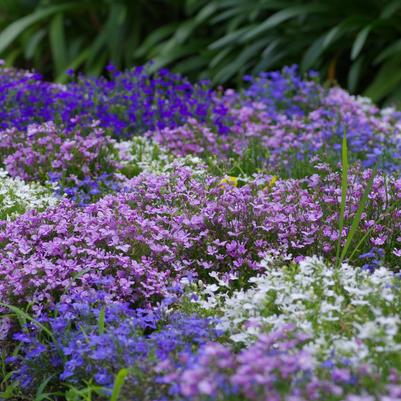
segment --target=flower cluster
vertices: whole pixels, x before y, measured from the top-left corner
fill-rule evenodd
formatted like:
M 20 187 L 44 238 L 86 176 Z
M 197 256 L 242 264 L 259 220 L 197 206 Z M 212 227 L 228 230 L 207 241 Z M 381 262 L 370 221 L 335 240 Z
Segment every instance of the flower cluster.
M 294 326 L 288 325 L 260 336 L 256 343 L 236 354 L 231 347 L 212 342 L 202 347 L 198 354 L 181 367 L 166 374 L 166 382 L 174 377 L 173 392 L 184 397 L 179 399 L 198 401 L 206 399 L 220 401 L 235 399 L 258 401 L 262 399 L 282 401 L 321 401 L 325 400 L 342 401 L 368 400 L 395 401 L 401 396 L 401 376 L 392 370 L 387 376 L 383 375 L 380 381 L 376 381 L 380 371 L 368 365 L 350 366 L 342 364 L 334 364 L 325 366 L 313 371 L 314 359 L 305 347 L 309 338 L 301 332 L 294 331 Z
M 44 183 L 49 181 L 58 185 L 60 194 L 65 193 L 78 202 L 85 203 L 90 199 L 96 199 L 96 195 L 109 191 L 117 186 L 113 175 L 118 167 L 113 141 L 105 136 L 102 129 L 97 128 L 95 123 L 90 128 L 90 132 L 66 132 L 49 122 L 44 124 L 28 126 L 26 130 L 21 131 L 13 129 L 8 129 L 0 132 L 0 152 L 5 168 L 12 177 L 19 177 L 27 181 L 36 181 Z
M 5 170 L 0 170 L 0 220 L 6 220 L 13 219 L 19 215 L 24 213 L 29 210 L 35 210 L 42 211 L 49 207 L 54 207 L 58 203 L 58 199 L 52 195 L 52 188 L 43 186 L 36 183 L 26 183 L 19 178 L 11 178 Z
M 193 83 L 164 69 L 151 74 L 149 65 L 120 73 L 110 65 L 107 77 L 90 78 L 72 73 L 65 86 L 44 81 L 37 73 L 0 68 L 0 398 L 22 401 L 57 400 L 185 401 L 261 400 L 278 401 L 397 401 L 401 399 L 401 284 L 400 280 L 401 236 L 401 113 L 392 108 L 379 109 L 366 98 L 355 97 L 335 86 L 321 85 L 313 72 L 302 78 L 295 67 L 245 78 L 247 87 L 239 91 L 212 88 L 207 82 Z
M 126 177 L 131 178 L 138 175 L 143 172 L 147 173 L 162 174 L 168 173 L 179 167 L 189 167 L 194 174 L 205 175 L 206 171 L 205 163 L 198 157 L 190 155 L 183 157 L 178 157 L 151 139 L 143 137 L 136 137 L 128 141 L 121 141 L 115 144 L 120 162 L 120 172 Z
M 61 87 L 44 82 L 40 74 L 26 71 L 20 71 L 8 68 L 0 68 L 0 125 L 1 129 L 12 128 L 20 129 L 30 124 L 54 120 L 54 96 L 56 92 L 56 88 L 62 89 Z
M 339 237 L 337 224 L 340 194 L 338 173 L 330 173 L 322 179 L 317 176 L 304 180 L 277 180 L 272 184 L 272 176 L 260 177 L 255 181 L 240 187 L 222 183 L 214 178 L 200 178 L 187 167 L 178 167 L 169 175 L 143 174 L 126 182 L 126 192 L 116 195 L 110 195 L 82 209 L 65 200 L 58 207 L 40 213 L 30 212 L 2 226 L 0 230 L 0 278 L 8 278 L 0 283 L 0 301 L 23 305 L 28 302 L 36 305 L 56 302 L 65 291 L 79 292 L 94 288 L 108 289 L 118 299 L 145 304 L 164 295 L 165 287 L 190 274 L 206 280 L 210 271 L 222 272 L 228 280 L 234 277 L 246 278 L 263 269 L 260 262 L 266 255 L 300 257 L 317 253 L 334 258 Z M 387 250 L 386 262 L 395 268 L 399 265 L 400 215 L 397 208 L 401 195 L 398 180 L 387 182 L 379 175 L 374 181 L 370 202 L 362 219 L 360 232 L 356 238 L 362 251 L 371 252 L 371 248 Z M 349 196 L 341 242 L 345 239 L 365 186 L 366 174 L 356 174 L 351 177 Z M 370 265 L 368 255 L 359 264 Z M 371 238 L 362 241 L 368 233 Z
M 106 294 L 98 291 L 95 296 L 87 297 L 77 296 L 68 303 L 57 304 L 52 316 L 42 316 L 37 322 L 27 324 L 22 332 L 15 333 L 13 338 L 22 344 L 18 356 L 9 358 L 8 362 L 19 368 L 14 375 L 21 384 L 27 394 L 34 394 L 43 379 L 44 373 L 52 381 L 48 386 L 60 379 L 77 387 L 84 387 L 85 382 L 93 378 L 96 385 L 102 386 L 102 395 L 107 396 L 111 391 L 115 375 L 123 368 L 130 367 L 130 374 L 126 382 L 124 393 L 136 400 L 147 399 L 152 392 L 157 393 L 156 372 L 155 368 L 157 364 L 176 360 L 180 353 L 191 352 L 198 346 L 217 338 L 218 332 L 212 328 L 212 320 L 176 313 L 167 315 L 161 310 L 130 309 L 127 304 L 110 302 Z
M 307 175 L 310 156 L 321 155 L 334 166 L 337 162 L 343 135 L 345 131 L 353 159 L 360 159 L 366 168 L 378 163 L 382 169 L 391 172 L 398 170 L 401 147 L 401 114 L 394 109 L 389 108 L 380 110 L 365 98 L 356 98 L 339 88 L 323 88 L 314 80 L 302 80 L 296 73 L 295 68 L 289 68 L 280 73 L 276 72 L 263 75 L 253 81 L 242 97 L 229 91 L 219 100 L 228 108 L 229 122 L 227 135 L 221 135 L 209 125 L 189 118 L 187 123 L 179 127 L 167 127 L 147 134 L 177 155 L 196 154 L 200 156 L 214 156 L 221 160 L 240 157 L 253 141 L 257 140 L 257 145 L 267 150 L 262 165 L 272 172 L 282 171 L 291 176 L 299 170 L 305 170 L 299 174 Z
M 130 71 L 122 73 L 110 67 L 110 79 L 79 76 L 66 86 L 48 83 L 42 80 L 40 75 L 28 72 L 15 71 L 11 69 L 2 69 L 0 76 L 0 86 L 1 126 L 5 128 L 22 128 L 33 123 L 44 123 L 48 121 L 58 121 L 70 127 L 81 127 L 90 124 L 93 120 L 100 121 L 102 128 L 118 138 L 128 138 L 151 129 L 177 126 L 185 122 L 187 118 L 192 117 L 202 121 L 209 121 L 220 133 L 226 130 L 227 111 L 223 103 L 213 100 L 217 96 L 205 81 L 194 85 L 182 77 L 164 70 L 151 74 L 148 67 L 137 67 Z
M 319 363 L 332 359 L 341 360 L 345 358 L 351 364 L 375 363 L 379 366 L 393 365 L 398 363 L 393 358 L 401 351 L 401 335 L 400 304 L 401 278 L 383 267 L 371 272 L 344 264 L 337 268 L 325 265 L 321 259 L 307 258 L 298 264 L 286 266 L 278 265 L 272 267 L 267 259 L 262 262 L 266 267 L 266 274 L 249 279 L 252 287 L 246 290 L 241 289 L 228 295 L 226 285 L 208 284 L 201 292 L 200 298 L 193 302 L 206 311 L 215 310 L 220 317 L 218 327 L 229 334 L 232 341 L 240 343 L 251 344 L 259 338 L 260 334 L 278 329 L 287 324 L 296 324 L 310 339 L 307 348 Z

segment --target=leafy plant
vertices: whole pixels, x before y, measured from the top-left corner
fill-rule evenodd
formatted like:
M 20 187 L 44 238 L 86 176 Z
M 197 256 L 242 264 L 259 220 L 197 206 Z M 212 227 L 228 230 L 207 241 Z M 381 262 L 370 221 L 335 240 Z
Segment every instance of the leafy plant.
M 180 0 L 173 1 L 157 0 L 151 3 L 141 0 L 137 1 L 119 0 L 82 0 L 2 0 L 0 7 L 0 55 L 10 64 L 31 66 L 53 77 L 58 81 L 65 81 L 65 70 L 79 68 L 92 75 L 99 75 L 109 62 L 120 67 L 134 64 L 134 52 L 148 34 L 156 27 L 160 27 L 167 16 L 170 18 L 168 22 L 175 20 L 180 13 Z
M 167 1 L 90 0 L 2 0 L 0 8 L 0 54 L 10 64 L 32 66 L 61 82 L 66 80 L 65 70 L 78 68 L 92 75 L 100 75 L 109 61 L 121 68 L 153 59 L 155 70 L 163 66 L 168 66 L 193 78 L 210 78 L 216 85 L 227 81 L 241 83 L 243 74 L 253 74 L 295 63 L 300 64 L 302 70 L 317 69 L 324 73 L 329 80 L 337 80 L 352 92 L 368 95 L 376 101 L 399 102 L 401 98 L 401 45 L 400 32 L 401 2 L 397 0 L 357 0 L 352 2 L 344 0 L 182 0 Z
M 278 1 L 274 0 L 221 0 L 205 1 L 187 1 L 188 18 L 167 38 L 156 44 L 150 39 L 144 42 L 137 53 L 156 59 L 155 67 L 174 66 L 177 71 L 211 78 L 216 84 L 231 81 L 241 82 L 242 76 L 246 73 L 256 74 L 263 71 L 294 63 L 300 64 L 303 71 L 313 68 L 322 71 L 329 80 L 337 80 L 352 92 L 362 92 L 377 101 L 399 101 L 401 97 L 401 48 L 400 29 L 401 3 L 396 0 L 379 0 L 359 1 L 331 0 L 327 1 L 315 0 Z M 152 33 L 151 38 L 157 38 L 165 27 Z
M 368 181 L 365 189 L 363 193 L 356 212 L 353 219 L 343 247 L 340 255 L 341 242 L 344 225 L 348 185 L 348 173 L 349 169 L 348 158 L 348 149 L 346 135 L 344 132 L 342 146 L 342 167 L 341 190 L 341 199 L 339 221 L 339 228 L 337 245 L 336 250 L 336 267 L 339 267 L 346 257 L 348 250 L 361 222 L 362 214 L 368 202 L 368 197 L 371 192 L 373 181 L 377 172 L 377 168 L 374 169 Z

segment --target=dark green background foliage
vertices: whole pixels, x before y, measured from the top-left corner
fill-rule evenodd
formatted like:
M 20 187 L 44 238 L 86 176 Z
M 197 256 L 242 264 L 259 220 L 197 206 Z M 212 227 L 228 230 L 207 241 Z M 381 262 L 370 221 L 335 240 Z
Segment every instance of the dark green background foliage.
M 0 0 L 0 54 L 9 64 L 36 68 L 47 76 L 62 82 L 65 78 L 64 71 L 70 67 L 95 75 L 100 74 L 109 61 L 121 68 L 155 59 L 154 69 L 165 66 L 194 78 L 209 78 L 215 83 L 241 84 L 243 75 L 279 68 L 284 65 L 297 63 L 303 71 L 313 68 L 320 71 L 328 80 L 336 80 L 352 92 L 366 94 L 376 101 L 401 102 L 401 0 L 147 0 Z

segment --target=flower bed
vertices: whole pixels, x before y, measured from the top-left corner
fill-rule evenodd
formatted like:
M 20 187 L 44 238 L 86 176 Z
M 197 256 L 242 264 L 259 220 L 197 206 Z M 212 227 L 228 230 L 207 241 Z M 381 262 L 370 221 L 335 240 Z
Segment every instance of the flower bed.
M 380 109 L 367 99 L 353 97 L 340 88 L 321 85 L 314 73 L 300 78 L 295 67 L 246 79 L 248 85 L 241 91 L 214 89 L 206 82 L 192 84 L 184 78 L 163 70 L 151 76 L 146 66 L 122 73 L 110 67 L 108 78 L 94 79 L 71 76 L 71 81 L 63 86 L 43 81 L 37 74 L 3 68 L 0 72 L 0 164 L 0 399 L 23 401 L 161 400 L 386 401 L 401 399 L 401 181 L 399 177 L 401 148 L 401 113 L 392 108 Z

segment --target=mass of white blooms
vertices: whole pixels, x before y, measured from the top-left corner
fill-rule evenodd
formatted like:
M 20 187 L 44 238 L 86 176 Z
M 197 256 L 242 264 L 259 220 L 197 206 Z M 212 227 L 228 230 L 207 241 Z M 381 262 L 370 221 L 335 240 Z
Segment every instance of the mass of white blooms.
M 366 361 L 373 355 L 380 358 L 391 358 L 401 352 L 401 278 L 385 268 L 376 269 L 373 273 L 344 264 L 338 268 L 328 266 L 318 257 L 310 257 L 297 264 L 278 267 L 270 266 L 269 261 L 263 261 L 267 271 L 262 275 L 250 279 L 251 288 L 229 293 L 224 283 L 217 279 L 218 284 L 204 286 L 193 302 L 205 310 L 215 310 L 219 316 L 218 329 L 227 330 L 232 341 L 244 344 L 250 344 L 259 337 L 260 333 L 283 326 L 291 322 L 310 336 L 309 349 L 322 361 L 334 356 L 346 358 L 352 362 Z
M 132 140 L 115 143 L 117 148 L 121 162 L 126 169 L 130 169 L 132 175 L 136 175 L 142 172 L 157 174 L 167 173 L 173 170 L 179 166 L 183 166 L 190 167 L 195 174 L 205 175 L 205 166 L 203 161 L 199 157 L 189 155 L 184 157 L 179 157 L 175 156 L 155 142 L 145 137 L 134 137 Z
M 0 169 L 0 220 L 7 220 L 12 219 L 21 214 L 33 209 L 38 210 L 43 210 L 48 207 L 56 205 L 58 201 L 58 199 L 52 195 L 52 189 L 40 185 L 35 183 L 26 183 L 18 178 L 10 178 L 5 170 Z

